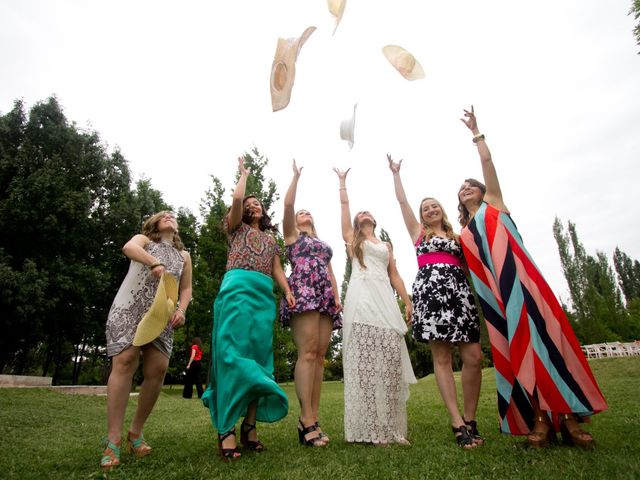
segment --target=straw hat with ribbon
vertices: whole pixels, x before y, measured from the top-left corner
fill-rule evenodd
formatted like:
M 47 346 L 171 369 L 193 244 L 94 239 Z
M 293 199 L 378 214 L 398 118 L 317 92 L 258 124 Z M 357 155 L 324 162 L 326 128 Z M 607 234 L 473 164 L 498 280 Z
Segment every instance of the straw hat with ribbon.
M 309 26 L 302 34 L 299 38 L 278 38 L 277 46 L 271 70 L 270 87 L 272 103 L 272 109 L 274 112 L 285 108 L 289 103 L 295 78 L 295 63 L 300 50 L 302 46 L 308 38 L 317 28 L 313 26 Z
M 382 52 L 395 69 L 406 79 L 411 81 L 423 78 L 426 76 L 421 65 L 413 55 L 405 49 L 396 45 L 388 45 L 382 48 Z
M 334 34 L 337 29 L 343 15 L 346 4 L 346 0 L 327 0 L 328 8 L 329 12 L 335 17 L 335 27 L 333 33 Z

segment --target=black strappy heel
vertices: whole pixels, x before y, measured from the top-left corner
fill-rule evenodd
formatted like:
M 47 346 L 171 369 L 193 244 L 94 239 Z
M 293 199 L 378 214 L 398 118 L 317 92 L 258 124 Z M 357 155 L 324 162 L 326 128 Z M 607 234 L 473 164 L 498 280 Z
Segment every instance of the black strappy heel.
M 310 433 L 317 432 L 317 428 L 315 424 L 310 425 L 305 427 L 301 420 L 299 419 L 298 433 L 299 443 L 306 446 L 315 447 L 320 447 L 325 445 L 325 442 L 321 439 L 320 435 L 315 436 L 310 438 L 306 438 Z
M 223 460 L 229 461 L 233 461 L 241 457 L 241 454 L 237 447 L 231 448 L 223 448 L 223 441 L 230 436 L 235 436 L 235 427 L 233 429 L 223 434 L 218 434 L 218 449 L 219 453 Z
M 457 428 L 453 427 L 452 426 L 452 430 L 455 436 L 455 440 L 458 446 L 462 448 L 467 449 L 475 448 L 476 446 L 473 439 L 466 426 L 463 425 Z
M 264 447 L 263 443 L 259 440 L 252 441 L 248 439 L 248 433 L 256 429 L 256 424 L 250 424 L 243 420 L 241 427 L 241 433 L 240 440 L 243 446 L 258 453 L 263 451 Z
M 477 427 L 477 423 L 475 420 L 471 420 L 467 421 L 467 420 L 463 418 L 464 423 L 468 428 L 468 430 L 473 439 L 475 443 L 479 445 L 483 445 L 485 441 L 484 437 L 480 435 Z
M 319 431 L 319 437 L 323 442 L 328 443 L 330 442 L 330 438 L 328 436 L 325 432 L 321 430 L 319 423 L 319 422 L 316 421 L 315 424 L 316 429 Z

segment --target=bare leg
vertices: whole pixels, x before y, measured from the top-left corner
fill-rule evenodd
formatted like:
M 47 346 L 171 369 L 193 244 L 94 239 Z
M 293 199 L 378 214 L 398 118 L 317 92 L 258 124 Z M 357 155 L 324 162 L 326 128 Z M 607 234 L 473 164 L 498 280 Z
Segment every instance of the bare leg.
M 294 375 L 296 392 L 300 405 L 301 410 L 300 419 L 305 427 L 314 424 L 316 420 L 314 416 L 312 404 L 312 399 L 317 365 L 319 338 L 319 321 L 321 315 L 316 311 L 294 315 L 291 321 L 294 341 L 298 351 L 298 355 Z
M 464 419 L 469 420 L 475 420 L 480 393 L 482 377 L 482 351 L 479 343 L 466 343 L 458 345 L 463 364 L 461 375 L 461 380 L 463 395 L 464 415 Z
M 170 359 L 149 343 L 143 347 L 143 371 L 144 379 L 140 391 L 137 408 L 130 428 L 131 438 L 138 438 L 142 432 L 145 423 L 154 406 L 161 391 L 164 379 Z
M 319 317 L 318 328 L 318 342 L 314 382 L 313 384 L 311 400 L 311 408 L 314 421 L 318 422 L 318 414 L 324 370 L 324 362 L 330 340 L 333 327 L 332 321 L 329 316 L 322 315 Z
M 131 390 L 133 376 L 139 364 L 140 348 L 131 346 L 112 358 L 112 369 L 108 380 L 107 391 L 107 417 L 108 429 L 107 438 L 111 442 L 119 446 L 122 435 L 122 430 L 126 408 Z
M 436 379 L 442 398 L 449 413 L 452 426 L 456 428 L 464 424 L 464 422 L 458 408 L 455 382 L 453 377 L 453 373 L 451 355 L 451 348 L 448 343 L 439 341 L 430 341 Z

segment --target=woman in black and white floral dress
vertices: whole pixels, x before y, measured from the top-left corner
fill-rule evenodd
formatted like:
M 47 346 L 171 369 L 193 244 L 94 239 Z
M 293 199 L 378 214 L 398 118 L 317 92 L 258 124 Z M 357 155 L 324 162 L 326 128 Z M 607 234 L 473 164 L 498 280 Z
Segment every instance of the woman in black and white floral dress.
M 481 385 L 482 352 L 480 346 L 479 318 L 473 295 L 465 275 L 462 249 L 458 239 L 439 202 L 432 198 L 423 198 L 419 209 L 420 221 L 416 218 L 407 201 L 400 177 L 401 160 L 397 163 L 387 154 L 390 169 L 393 173 L 395 191 L 407 229 L 415 246 L 419 268 L 413 287 L 413 336 L 418 341 L 430 343 L 436 379 L 440 392 L 451 419 L 451 423 L 457 444 L 466 449 L 474 448 L 484 442 L 478 432 L 475 418 Z M 463 365 L 461 376 L 464 410 L 462 416 L 458 407 L 455 382 L 453 376 L 451 348 L 458 346 Z

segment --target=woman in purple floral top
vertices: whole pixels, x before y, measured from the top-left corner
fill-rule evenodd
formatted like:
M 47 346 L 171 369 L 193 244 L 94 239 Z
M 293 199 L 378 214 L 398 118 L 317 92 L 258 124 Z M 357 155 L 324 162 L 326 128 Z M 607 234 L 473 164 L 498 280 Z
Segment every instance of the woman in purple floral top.
M 288 283 L 295 300 L 295 306 L 291 307 L 282 301 L 280 318 L 283 326 L 291 326 L 298 351 L 298 356 L 295 368 L 295 381 L 296 391 L 301 407 L 298 430 L 300 444 L 317 447 L 326 445 L 330 439 L 320 428 L 318 422 L 318 412 L 325 357 L 332 330 L 342 327 L 341 306 L 335 277 L 330 262 L 333 250 L 324 242 L 318 239 L 311 214 L 305 210 L 301 210 L 296 213 L 294 206 L 298 181 L 303 167 L 298 168 L 293 160 L 293 178 L 284 199 L 283 230 L 287 256 L 291 262 L 292 270 Z

